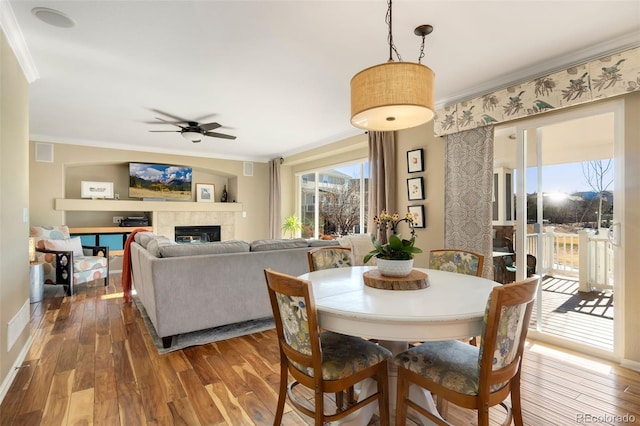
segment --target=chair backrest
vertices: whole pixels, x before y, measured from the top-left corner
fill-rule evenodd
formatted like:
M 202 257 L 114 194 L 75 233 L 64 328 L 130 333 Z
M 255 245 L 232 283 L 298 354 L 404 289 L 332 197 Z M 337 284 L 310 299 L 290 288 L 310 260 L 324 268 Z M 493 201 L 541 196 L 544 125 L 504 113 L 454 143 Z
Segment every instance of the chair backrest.
M 318 270 L 353 266 L 353 262 L 350 248 L 340 247 L 317 247 L 307 252 L 309 266 L 309 270 L 312 272 Z
M 494 287 L 487 302 L 482 338 L 479 353 L 478 363 L 480 371 L 479 395 L 482 391 L 486 395 L 490 392 L 494 392 L 502 388 L 514 377 L 519 374 L 526 336 L 539 282 L 540 276 L 534 276 L 518 282 Z
M 322 376 L 319 330 L 312 287 L 310 282 L 302 279 L 273 271 L 265 268 L 265 276 L 271 305 L 275 322 L 281 356 L 281 361 L 292 365 L 305 374 L 321 380 Z
M 470 251 L 454 249 L 442 249 L 440 250 L 431 250 L 429 260 L 429 268 L 453 272 L 470 275 L 482 276 L 483 271 L 484 255 Z
M 35 238 L 36 248 L 44 249 L 44 245 L 43 240 L 62 240 L 69 239 L 70 235 L 68 226 L 64 225 L 60 225 L 56 226 L 30 226 L 30 236 Z

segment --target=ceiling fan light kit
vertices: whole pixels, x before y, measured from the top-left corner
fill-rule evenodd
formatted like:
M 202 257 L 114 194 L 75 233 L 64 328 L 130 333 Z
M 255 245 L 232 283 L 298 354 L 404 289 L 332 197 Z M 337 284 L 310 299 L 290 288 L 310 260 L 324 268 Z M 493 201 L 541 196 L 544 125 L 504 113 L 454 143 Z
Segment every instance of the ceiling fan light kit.
M 434 71 L 419 62 L 424 55 L 424 46 L 425 36 L 433 31 L 433 27 L 429 25 L 421 25 L 414 30 L 415 34 L 422 37 L 422 44 L 418 63 L 408 62 L 402 62 L 393 44 L 391 16 L 392 2 L 388 0 L 387 22 L 389 29 L 389 59 L 387 63 L 374 66 L 365 69 L 356 74 L 351 81 L 351 122 L 353 126 L 366 130 L 375 131 L 391 131 L 412 128 L 430 121 L 435 117 L 434 98 Z M 395 62 L 391 55 L 395 51 L 399 61 Z
M 192 131 L 182 131 L 181 134 L 184 138 L 194 143 L 196 143 L 201 142 L 202 136 L 202 134 L 198 132 Z

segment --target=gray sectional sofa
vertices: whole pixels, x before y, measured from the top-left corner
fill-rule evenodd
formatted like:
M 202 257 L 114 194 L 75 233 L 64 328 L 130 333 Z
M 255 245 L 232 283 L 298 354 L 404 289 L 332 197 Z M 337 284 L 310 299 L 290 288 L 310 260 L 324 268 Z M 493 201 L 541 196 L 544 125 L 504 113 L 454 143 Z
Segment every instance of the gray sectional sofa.
M 309 272 L 306 252 L 315 246 L 338 245 L 336 241 L 308 241 L 304 239 L 278 240 L 260 240 L 249 243 L 242 241 L 232 241 L 198 244 L 177 244 L 164 237 L 145 232 L 136 234 L 130 248 L 133 286 L 165 348 L 170 347 L 174 335 L 256 319 L 272 317 L 263 269 L 268 268 L 295 276 Z

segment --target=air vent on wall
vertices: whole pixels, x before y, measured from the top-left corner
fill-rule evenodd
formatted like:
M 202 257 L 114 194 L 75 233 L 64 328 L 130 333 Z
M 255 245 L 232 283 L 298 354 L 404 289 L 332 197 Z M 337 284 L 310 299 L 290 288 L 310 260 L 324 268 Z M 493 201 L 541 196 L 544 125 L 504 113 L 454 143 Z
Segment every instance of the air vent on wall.
M 243 167 L 243 175 L 246 176 L 253 176 L 253 163 L 251 162 L 244 162 Z
M 53 163 L 53 144 L 45 143 L 36 143 L 35 148 L 35 160 L 38 162 L 44 162 Z

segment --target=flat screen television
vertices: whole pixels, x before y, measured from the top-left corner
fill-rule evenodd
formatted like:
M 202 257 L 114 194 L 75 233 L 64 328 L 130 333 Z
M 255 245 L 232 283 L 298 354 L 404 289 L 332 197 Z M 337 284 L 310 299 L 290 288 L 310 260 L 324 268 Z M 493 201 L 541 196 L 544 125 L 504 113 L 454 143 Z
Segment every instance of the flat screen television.
M 129 163 L 129 198 L 179 200 L 192 200 L 192 168 L 183 166 L 156 164 L 149 163 Z

